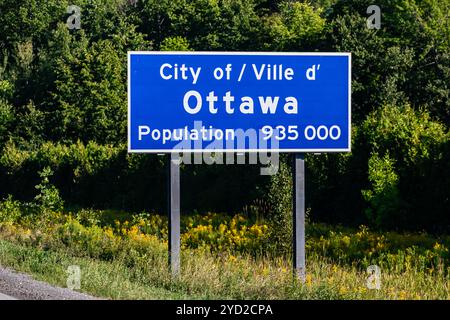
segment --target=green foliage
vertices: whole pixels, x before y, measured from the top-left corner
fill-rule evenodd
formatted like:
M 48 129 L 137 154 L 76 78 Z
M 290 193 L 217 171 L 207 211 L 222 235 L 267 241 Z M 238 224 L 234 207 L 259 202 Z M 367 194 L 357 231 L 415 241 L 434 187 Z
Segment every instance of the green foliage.
M 427 112 L 423 111 L 416 112 L 410 106 L 398 107 L 386 106 L 369 116 L 365 121 L 362 127 L 362 138 L 370 148 L 370 153 L 368 178 L 371 186 L 370 190 L 364 192 L 366 198 L 371 204 L 369 211 L 371 219 L 378 225 L 382 225 L 386 227 L 405 226 L 415 226 L 434 225 L 442 217 L 438 214 L 424 216 L 423 212 L 432 209 L 443 213 L 448 204 L 448 197 L 447 192 L 442 190 L 448 188 L 448 179 L 442 177 L 442 173 L 449 171 L 449 164 L 444 160 L 446 156 L 446 147 L 450 138 L 448 131 L 443 125 L 432 120 Z M 432 203 L 428 203 L 430 199 L 433 199 Z
M 55 112 L 55 119 L 51 121 L 59 124 L 55 136 L 64 137 L 70 141 L 80 140 L 86 142 L 90 140 L 105 143 L 124 142 L 126 135 L 126 79 L 121 66 L 121 61 L 116 49 L 107 39 L 94 44 L 79 55 L 60 62 L 56 70 L 55 90 L 52 98 L 58 103 Z
M 101 221 L 100 216 L 100 212 L 95 210 L 89 209 L 82 209 L 76 213 L 76 219 L 81 225 L 88 226 L 94 226 L 99 225 Z
M 163 51 L 190 51 L 189 43 L 187 39 L 182 37 L 177 36 L 175 37 L 171 37 L 165 38 L 162 42 L 160 46 L 160 50 Z
M 97 184 L 98 191 L 103 190 L 105 191 L 98 193 L 96 200 L 102 198 L 111 200 L 108 192 L 112 192 L 118 171 L 111 173 L 111 177 L 103 176 L 103 171 L 113 164 L 119 155 L 124 153 L 124 149 L 98 145 L 92 142 L 85 145 L 80 142 L 68 146 L 46 142 L 34 151 L 27 151 L 11 142 L 8 142 L 0 159 L 0 172 L 2 179 L 14 194 L 24 200 L 31 201 L 35 191 L 34 185 L 38 184 L 41 179 L 35 172 L 46 171 L 46 166 L 56 172 L 55 180 L 64 197 L 72 201 L 76 199 L 80 201 L 80 196 L 87 199 L 93 196 L 92 183 L 97 180 L 103 181 L 104 185 Z M 123 158 L 124 163 L 126 167 L 126 158 Z
M 436 239 L 425 233 L 409 234 L 401 234 L 390 232 L 386 232 L 382 234 L 374 232 L 365 226 L 360 226 L 357 230 L 336 228 L 331 229 L 324 225 L 314 224 L 307 229 L 308 235 L 314 239 L 306 242 L 309 250 L 321 255 L 329 257 L 334 261 L 344 264 L 350 263 L 357 264 L 364 268 L 374 264 L 380 266 L 384 272 L 401 273 L 408 272 L 412 270 L 419 272 L 427 272 L 432 273 L 445 271 L 445 265 L 450 257 L 449 252 L 449 238 L 440 239 Z
M 11 97 L 13 93 L 13 87 L 9 81 L 5 80 L 1 80 L 0 76 L 0 149 L 1 149 L 9 137 L 10 133 L 11 133 L 13 124 L 15 119 L 15 115 L 13 111 L 13 107 L 7 102 Z
M 248 1 L 240 0 L 227 0 L 223 1 L 211 0 L 152 0 L 136 4 L 135 13 L 139 20 L 139 30 L 147 35 L 159 50 L 164 40 L 169 37 L 182 36 L 188 40 L 193 49 L 206 51 L 217 50 L 247 50 L 255 47 L 255 40 L 254 36 L 260 23 L 254 9 L 255 5 L 253 0 Z
M 426 111 L 414 111 L 409 105 L 401 107 L 389 106 L 385 106 L 369 116 L 363 124 L 362 131 L 368 144 L 376 151 L 385 153 L 390 150 L 394 158 L 407 165 L 412 165 L 424 160 L 435 157 L 439 157 L 439 149 L 444 142 L 448 140 L 448 133 L 446 127 L 440 123 L 433 120 Z
M 52 24 L 58 17 L 62 17 L 67 5 L 67 1 L 51 0 L 47 1 L 37 0 L 26 0 L 18 2 L 13 0 L 2 0 L 0 3 L 0 23 L 2 26 L 2 31 L 0 34 L 0 42 L 6 43 L 6 47 L 12 48 L 14 43 L 21 43 L 25 39 L 35 39 L 39 38 L 50 28 Z
M 12 85 L 9 81 L 5 80 L 0 80 L 0 100 L 4 101 L 5 100 L 9 99 L 12 95 L 13 93 L 13 89 L 14 89 Z
M 19 119 L 16 121 L 16 125 L 11 138 L 19 145 L 23 146 L 27 148 L 35 148 L 41 145 L 45 140 L 46 125 L 45 124 L 45 113 L 37 108 L 34 104 L 31 102 L 22 108 Z
M 294 51 L 302 48 L 306 48 L 321 38 L 325 25 L 325 21 L 321 16 L 321 9 L 315 9 L 307 3 L 284 1 L 279 6 L 280 11 L 269 16 L 265 20 L 265 28 L 264 32 L 269 36 L 264 45 L 269 49 L 280 51 Z
M 5 103 L 0 100 L 0 148 L 5 144 L 11 131 L 11 126 L 14 120 L 14 115 L 13 110 L 11 106 Z
M 136 31 L 123 5 L 123 0 L 93 1 L 78 1 L 77 5 L 82 9 L 81 18 L 82 30 L 69 30 L 65 22 L 69 15 L 65 12 L 69 3 L 65 1 L 36 1 L 28 0 L 23 6 L 11 8 L 9 2 L 3 3 L 8 14 L 4 17 L 5 30 L 9 30 L 14 34 L 20 34 L 19 29 L 29 26 L 30 32 L 23 30 L 28 36 L 21 35 L 16 40 L 12 37 L 0 38 L 4 48 L 5 71 L 15 85 L 15 100 L 18 105 L 16 109 L 20 119 L 29 112 L 27 106 L 33 105 L 37 112 L 42 113 L 43 119 L 38 119 L 45 130 L 36 129 L 24 123 L 18 123 L 14 135 L 16 141 L 27 141 L 33 147 L 47 140 L 75 142 L 79 139 L 84 141 L 93 140 L 103 143 L 117 143 L 124 140 L 126 121 L 126 54 L 120 54 L 129 50 L 144 50 L 150 48 L 150 43 L 144 40 L 144 36 Z M 38 16 L 31 14 L 32 9 L 39 12 Z M 30 131 L 36 131 L 33 136 L 26 133 Z M 34 18 L 27 21 L 29 15 Z M 15 20 L 12 15 L 18 15 Z
M 270 223 L 271 231 L 270 240 L 277 252 L 289 253 L 292 246 L 292 208 L 293 199 L 292 201 L 293 190 L 290 157 L 287 155 L 280 158 L 279 170 L 276 175 L 270 176 L 270 181 L 268 184 L 268 190 L 264 193 L 267 195 L 265 199 L 270 209 L 270 213 L 267 218 Z
M 331 36 L 335 46 L 338 51 L 352 52 L 352 117 L 357 123 L 362 120 L 369 113 L 387 103 L 393 105 L 400 103 L 406 99 L 403 89 L 408 83 L 408 73 L 410 72 L 413 62 L 413 50 L 407 47 L 404 48 L 390 44 L 388 39 L 379 36 L 375 31 L 371 30 L 366 27 L 366 18 L 359 15 L 346 15 L 336 18 L 333 23 L 333 32 Z
M 40 192 L 35 196 L 34 201 L 35 203 L 42 212 L 51 211 L 61 211 L 64 205 L 63 201 L 60 196 L 58 190 L 55 186 L 50 183 L 49 179 L 53 174 L 52 170 L 46 166 L 39 174 L 41 181 L 35 188 Z
M 400 205 L 400 197 L 398 187 L 398 182 L 399 178 L 395 171 L 395 164 L 394 160 L 390 158 L 388 153 L 382 159 L 375 152 L 369 160 L 369 166 L 368 179 L 372 186 L 372 190 L 361 190 L 366 201 L 370 202 L 370 206 L 366 211 L 369 220 L 374 225 L 379 226 L 386 226 L 395 227 L 394 223 L 399 221 L 398 216 L 402 216 L 404 213 Z
M 366 8 L 374 3 L 368 0 L 359 1 L 339 1 L 332 8 L 332 13 L 328 17 L 332 22 L 331 42 L 337 50 L 352 52 L 354 79 L 353 87 L 354 91 L 353 98 L 356 120 L 361 120 L 372 110 L 386 104 L 401 104 L 406 101 L 411 102 L 416 109 L 426 106 L 432 114 L 448 125 L 450 120 L 449 113 L 450 89 L 448 80 L 450 75 L 449 70 L 450 28 L 447 22 L 450 5 L 450 1 L 420 0 L 382 0 L 375 3 L 381 8 L 381 30 L 366 28 Z
M 15 201 L 11 195 L 10 194 L 7 198 L 0 202 L 0 223 L 16 223 L 22 215 L 22 206 L 20 202 L 16 200 Z
M 450 138 L 448 128 L 444 125 L 434 120 L 426 110 L 416 111 L 408 105 L 400 106 L 386 105 L 371 113 L 361 125 L 353 128 L 352 154 L 309 156 L 307 160 L 307 206 L 312 208 L 312 216 L 323 221 L 339 221 L 350 225 L 366 224 L 387 229 L 408 229 L 419 230 L 424 228 L 438 232 L 444 232 L 449 220 L 447 210 L 450 181 L 447 177 L 450 169 L 448 152 Z

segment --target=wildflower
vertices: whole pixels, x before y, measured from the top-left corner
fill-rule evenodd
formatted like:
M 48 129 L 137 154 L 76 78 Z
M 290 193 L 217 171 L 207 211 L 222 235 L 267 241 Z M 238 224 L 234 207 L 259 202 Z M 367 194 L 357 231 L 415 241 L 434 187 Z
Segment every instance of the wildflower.
M 365 287 L 360 287 L 357 291 L 358 293 L 363 294 L 367 292 L 367 288 Z
M 345 295 L 348 291 L 347 288 L 346 288 L 343 286 L 341 286 L 339 290 L 339 292 L 341 295 Z
M 305 280 L 307 286 L 310 287 L 312 284 L 312 276 L 309 274 L 307 274 Z
M 401 292 L 400 290 L 399 296 L 399 300 L 406 300 L 407 298 L 407 292 L 402 290 Z
M 350 242 L 351 240 L 349 236 L 344 236 L 342 239 L 342 241 L 346 246 L 350 246 Z
M 221 223 L 218 230 L 220 234 L 224 234 L 224 233 L 226 230 L 226 225 L 222 224 Z

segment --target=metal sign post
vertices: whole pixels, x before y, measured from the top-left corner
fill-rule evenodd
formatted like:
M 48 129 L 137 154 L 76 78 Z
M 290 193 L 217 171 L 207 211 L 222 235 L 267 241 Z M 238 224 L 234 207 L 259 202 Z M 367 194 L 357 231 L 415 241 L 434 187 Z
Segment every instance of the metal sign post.
M 168 232 L 169 258 L 169 264 L 172 275 L 174 278 L 178 276 L 180 272 L 180 196 L 180 167 L 181 159 L 174 159 L 172 155 L 168 155 L 169 159 L 168 164 L 168 220 L 169 228 Z
M 293 158 L 293 267 L 294 275 L 300 279 L 303 283 L 305 280 L 305 206 L 305 165 L 304 154 L 300 153 L 295 153 Z

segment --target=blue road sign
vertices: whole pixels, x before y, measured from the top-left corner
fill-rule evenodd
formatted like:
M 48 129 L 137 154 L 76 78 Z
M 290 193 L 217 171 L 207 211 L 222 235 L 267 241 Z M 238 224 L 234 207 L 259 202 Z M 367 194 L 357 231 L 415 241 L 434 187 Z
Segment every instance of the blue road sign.
M 128 52 L 128 152 L 142 152 L 155 153 L 211 151 L 222 152 L 253 152 L 262 151 L 297 152 L 350 152 L 351 130 L 351 53 L 261 53 L 239 52 Z

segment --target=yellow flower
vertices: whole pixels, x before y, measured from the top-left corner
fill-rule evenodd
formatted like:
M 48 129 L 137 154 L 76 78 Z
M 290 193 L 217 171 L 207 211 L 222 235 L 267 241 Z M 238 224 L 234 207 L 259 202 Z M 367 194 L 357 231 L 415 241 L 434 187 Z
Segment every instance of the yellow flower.
M 226 230 L 226 225 L 222 224 L 221 223 L 218 229 L 219 233 L 224 234 L 224 233 Z
M 348 292 L 347 288 L 346 288 L 343 286 L 341 286 L 339 290 L 339 293 L 343 295 L 347 293 Z
M 400 291 L 399 296 L 399 300 L 405 300 L 407 297 L 407 292 L 405 291 Z
M 313 281 L 312 277 L 309 273 L 308 275 L 307 273 L 305 281 L 307 286 L 311 287 L 310 286 L 312 285 L 312 281 Z
M 365 287 L 360 287 L 357 291 L 362 294 L 366 293 L 367 292 L 367 288 Z
M 350 244 L 350 242 L 351 240 L 349 236 L 345 236 L 342 238 L 342 242 L 347 246 L 351 245 Z
M 105 235 L 111 238 L 115 237 L 114 236 L 112 228 L 108 227 L 104 229 Z

